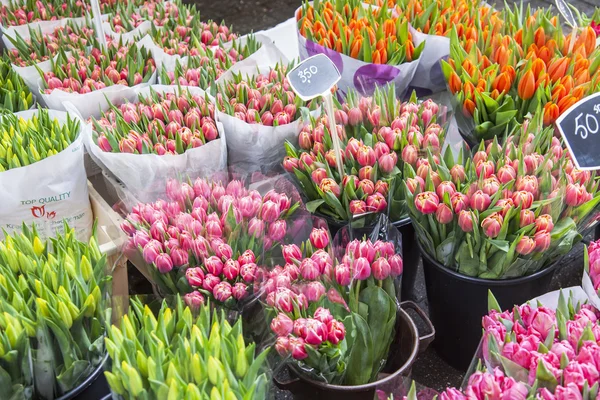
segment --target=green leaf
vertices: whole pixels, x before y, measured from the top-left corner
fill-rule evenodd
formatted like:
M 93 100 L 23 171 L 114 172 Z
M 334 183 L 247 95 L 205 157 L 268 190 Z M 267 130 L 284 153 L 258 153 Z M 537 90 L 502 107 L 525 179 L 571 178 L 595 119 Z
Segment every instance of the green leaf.
M 325 203 L 325 200 L 321 199 L 317 199 L 319 200 L 314 200 L 310 201 L 305 204 L 307 210 L 311 213 L 315 213 L 319 207 L 320 206 L 324 203 Z
M 345 384 L 351 386 L 364 384 L 369 382 L 371 376 L 373 360 L 372 358 L 373 350 L 373 343 L 371 334 L 366 320 L 356 313 L 352 313 L 351 319 L 355 328 L 350 334 L 353 338 L 353 342 L 347 363 Z

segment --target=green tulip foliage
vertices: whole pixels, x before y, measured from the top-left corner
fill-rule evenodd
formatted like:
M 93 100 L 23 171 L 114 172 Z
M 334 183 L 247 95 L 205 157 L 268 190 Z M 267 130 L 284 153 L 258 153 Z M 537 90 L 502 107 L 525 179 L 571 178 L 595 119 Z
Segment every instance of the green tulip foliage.
M 256 347 L 254 343 L 247 345 L 244 341 L 240 319 L 232 327 L 226 319 L 224 313 L 211 312 L 210 306 L 201 306 L 197 314 L 184 304 L 182 298 L 178 296 L 176 307 L 170 308 L 164 300 L 157 316 L 138 300 L 132 298 L 130 315 L 123 316 L 118 327 L 113 324 L 106 339 L 106 346 L 112 360 L 112 369 L 105 373 L 112 391 L 124 399 L 208 399 L 212 400 L 265 399 L 269 380 L 265 371 L 265 365 L 268 349 L 255 356 Z
M 61 396 L 85 380 L 100 364 L 104 356 L 104 330 L 105 308 L 102 304 L 102 295 L 111 277 L 105 274 L 106 256 L 101 254 L 95 238 L 91 238 L 89 244 L 75 240 L 75 231 L 65 224 L 64 232 L 46 243 L 40 238 L 35 227 L 22 226 L 22 233 L 6 237 L 0 244 L 0 387 L 9 390 L 8 398 L 12 400 L 32 399 L 31 373 L 33 373 L 36 398 L 51 399 Z

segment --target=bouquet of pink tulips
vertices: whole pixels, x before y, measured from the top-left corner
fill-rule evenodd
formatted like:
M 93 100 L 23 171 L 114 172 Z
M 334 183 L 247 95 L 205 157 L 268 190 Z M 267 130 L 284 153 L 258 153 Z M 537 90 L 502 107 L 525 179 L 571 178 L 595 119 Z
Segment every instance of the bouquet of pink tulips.
M 98 120 L 93 120 L 95 133 L 94 140 L 102 151 L 138 154 L 183 154 L 186 150 L 199 147 L 219 137 L 219 133 L 214 118 L 214 106 L 206 96 L 193 95 L 186 91 L 179 93 L 158 93 L 151 89 L 150 95 L 146 97 L 140 94 L 138 103 L 126 103 L 119 106 L 113 106 Z
M 327 116 L 316 119 L 302 129 L 298 138 L 298 147 L 286 142 L 287 157 L 283 161 L 284 169 L 292 174 L 307 199 L 307 209 L 338 221 L 347 221 L 358 215 L 376 212 L 389 212 L 391 220 L 395 221 L 405 216 L 406 209 L 402 187 L 399 180 L 406 165 L 415 167 L 418 157 L 428 149 L 434 154 L 439 154 L 445 135 L 445 130 L 438 122 L 439 105 L 430 100 L 417 104 L 415 96 L 405 104 L 396 99 L 394 85 L 383 88 L 378 88 L 372 97 L 359 98 L 356 92 L 350 91 L 344 104 L 338 105 L 335 113 L 337 134 L 340 141 L 343 177 L 339 174 L 333 142 Z
M 113 85 L 133 86 L 149 81 L 156 69 L 154 60 L 145 48 L 139 48 L 135 45 L 128 47 L 115 44 L 107 47 L 105 51 L 95 48 L 78 55 L 68 55 L 62 50 L 58 53 L 58 57 L 51 61 L 51 71 L 45 73 L 38 70 L 43 79 L 43 92 L 49 94 L 54 90 L 84 94 Z
M 228 58 L 223 61 L 214 58 L 214 54 L 210 49 L 206 49 L 201 56 L 192 56 L 188 57 L 187 62 L 183 63 L 176 59 L 174 71 L 167 71 L 167 67 L 163 66 L 160 72 L 160 77 L 161 83 L 173 85 L 199 87 L 203 89 L 207 89 L 228 69 L 233 65 L 232 61 Z M 211 93 L 215 93 L 214 89 Z
M 212 21 L 204 22 L 200 20 L 200 15 L 187 12 L 180 12 L 177 18 L 168 20 L 162 27 L 157 27 L 153 26 L 149 34 L 157 45 L 170 55 L 189 56 L 199 55 L 200 51 L 213 46 L 219 46 L 224 43 L 233 41 L 238 37 L 236 33 L 231 32 L 230 28 L 223 24 L 218 24 Z M 237 59 L 238 55 L 239 49 L 235 49 L 235 53 L 231 52 L 230 56 Z M 255 47 L 252 51 L 246 53 L 251 55 L 256 49 Z M 256 42 L 252 45 L 256 46 Z
M 582 286 L 592 304 L 596 307 L 600 307 L 600 240 L 597 240 L 585 248 L 584 259 L 584 271 L 585 271 L 582 282 Z
M 293 68 L 293 64 L 287 66 L 279 64 L 269 70 L 268 74 L 259 73 L 254 76 L 243 76 L 242 73 L 234 74 L 232 79 L 222 83 L 217 90 L 217 104 L 220 110 L 226 114 L 233 116 L 249 124 L 261 124 L 267 126 L 279 126 L 288 124 L 297 120 L 300 116 L 300 107 L 306 107 L 313 111 L 318 106 L 316 101 L 305 102 L 297 96 L 290 86 L 285 73 Z
M 41 29 L 29 28 L 29 38 L 25 39 L 18 32 L 14 38 L 9 35 L 5 35 L 15 48 L 8 50 L 7 54 L 12 64 L 23 67 L 49 60 L 53 57 L 60 51 L 65 51 L 80 52 L 86 49 L 90 45 L 98 47 L 93 30 L 86 25 L 80 26 L 74 23 L 68 23 L 67 25 L 55 28 L 53 32 L 44 34 Z M 107 35 L 107 40 L 111 39 Z
M 287 221 L 300 204 L 293 204 L 286 195 L 271 191 L 263 197 L 258 192 L 247 190 L 240 181 L 231 181 L 225 186 L 220 182 L 212 182 L 198 179 L 192 183 L 169 182 L 167 189 L 168 201 L 160 200 L 152 204 L 138 204 L 127 217 L 121 228 L 130 236 L 129 249 L 141 252 L 145 262 L 151 265 L 150 269 L 162 293 L 197 292 L 189 296 L 203 297 L 208 295 L 219 303 L 232 307 L 252 293 L 252 289 L 257 272 L 256 263 L 265 251 L 270 251 L 274 245 L 285 238 L 287 230 Z
M 600 377 L 598 361 L 600 356 L 600 313 L 590 305 L 575 304 L 561 292 L 556 310 L 539 305 L 535 307 L 528 305 L 516 306 L 511 310 L 501 311 L 494 298 L 490 296 L 489 314 L 482 319 L 484 332 L 482 354 L 483 360 L 488 367 L 498 367 L 492 373 L 497 376 L 505 375 L 515 378 L 519 383 L 520 396 L 511 398 L 529 398 L 526 393 L 540 400 L 596 399 Z M 474 390 L 481 390 L 486 386 L 493 394 L 501 390 L 489 376 L 479 372 L 470 378 L 469 382 Z
M 12 0 L 7 4 L 3 4 L 0 8 L 0 23 L 4 26 L 8 26 L 25 25 L 33 22 L 42 21 L 49 21 L 64 18 L 71 18 L 84 16 L 86 12 L 91 11 L 90 3 L 80 0 L 50 1 L 20 0 Z
M 449 150 L 443 158 L 431 157 L 417 161 L 417 169 L 410 171 L 410 176 L 406 176 L 406 194 L 412 221 L 423 249 L 441 264 L 462 274 L 489 279 L 513 278 L 532 274 L 568 252 L 597 215 L 596 207 L 600 201 L 595 173 L 576 169 L 560 141 L 554 137 L 552 128 L 542 129 L 541 116 L 514 130 L 518 134 L 509 136 L 503 147 L 495 140 L 486 147 L 483 143 L 472 157 L 461 151 L 456 160 Z
M 316 228 L 311 232 L 309 240 L 300 247 L 294 244 L 282 246 L 282 253 L 286 263 L 284 267 L 278 266 L 265 274 L 260 288 L 268 306 L 272 309 L 274 315 L 270 327 L 277 337 L 275 347 L 281 356 L 291 355 L 295 368 L 309 375 L 312 379 L 325 381 L 332 384 L 359 385 L 374 381 L 385 363 L 394 336 L 397 307 L 394 280 L 402 274 L 402 261 L 394 242 L 359 240 L 350 241 L 340 252 L 341 261 L 333 257 L 327 230 Z
M 178 18 L 180 13 L 180 9 L 183 9 L 182 13 L 186 13 L 187 18 L 190 18 L 195 12 L 195 8 L 191 8 L 178 1 L 172 1 L 164 2 L 158 1 L 156 2 L 147 2 L 138 9 L 139 15 L 144 19 L 152 22 L 153 26 L 164 26 L 167 22 Z

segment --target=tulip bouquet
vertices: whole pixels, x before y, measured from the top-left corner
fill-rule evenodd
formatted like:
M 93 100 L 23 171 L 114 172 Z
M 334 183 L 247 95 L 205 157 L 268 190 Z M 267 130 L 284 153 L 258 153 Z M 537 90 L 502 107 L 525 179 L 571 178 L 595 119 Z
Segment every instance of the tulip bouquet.
M 231 79 L 221 83 L 217 90 L 217 104 L 220 111 L 250 124 L 261 124 L 267 126 L 279 126 L 291 123 L 299 119 L 301 115 L 300 108 L 305 107 L 312 111 L 317 108 L 317 101 L 306 102 L 296 95 L 290 86 L 285 73 L 293 68 L 293 63 L 289 65 L 278 64 L 263 75 L 258 72 L 253 76 L 247 75 L 243 77 L 243 73 L 233 74 Z
M 394 87 L 390 86 L 377 89 L 372 97 L 358 97 L 355 91 L 349 91 L 345 103 L 337 106 L 336 115 L 337 133 L 341 143 L 343 176 L 340 176 L 336 164 L 336 157 L 327 117 L 311 120 L 311 124 L 304 127 L 298 138 L 298 149 L 287 141 L 286 146 L 287 157 L 283 161 L 284 169 L 293 174 L 298 185 L 307 198 L 307 209 L 338 221 L 347 221 L 364 213 L 389 212 L 391 221 L 396 221 L 407 215 L 402 186 L 399 180 L 406 165 L 416 166 L 417 158 L 429 149 L 435 154 L 439 154 L 446 131 L 438 122 L 439 105 L 430 100 L 418 104 L 415 97 L 404 103 L 396 99 Z
M 409 23 L 401 18 L 391 15 L 386 6 L 380 8 L 367 5 L 358 0 L 328 0 L 326 1 L 306 2 L 296 11 L 300 55 L 302 59 L 320 53 L 326 54 L 336 65 L 342 76 L 338 86 L 344 94 L 348 88 L 354 88 L 364 95 L 371 95 L 376 86 L 392 81 L 396 86 L 400 95 L 403 95 L 417 68 L 425 42 L 417 45 L 409 29 Z
M 139 103 L 125 103 L 119 106 L 112 105 L 108 111 L 103 113 L 99 120 L 93 120 L 95 133 L 93 139 L 96 145 L 104 152 L 143 154 L 172 155 L 181 154 L 190 149 L 199 147 L 218 138 L 219 134 L 214 117 L 214 106 L 206 95 L 202 96 L 183 90 L 179 93 L 158 93 L 151 88 L 149 96 L 139 94 Z
M 67 116 L 67 121 L 63 124 L 57 119 L 50 116 L 47 110 L 41 109 L 30 119 L 26 119 L 17 115 L 11 114 L 3 116 L 0 122 L 0 172 L 30 165 L 44 159 L 57 154 L 68 148 L 70 144 L 78 138 L 80 130 L 80 122 Z
M 83 17 L 87 11 L 91 10 L 89 3 L 79 0 L 51 1 L 17 0 L 11 0 L 7 4 L 3 3 L 0 8 L 0 23 L 4 26 L 26 25 L 33 22 L 42 21 L 51 21 L 63 18 Z
M 21 78 L 11 67 L 9 63 L 2 59 L 0 59 L 0 109 L 3 109 L 9 112 L 16 112 L 31 109 L 34 103 L 34 99 L 32 94 Z
M 172 309 L 164 300 L 157 316 L 137 299 L 131 299 L 131 313 L 122 317 L 119 327 L 113 325 L 108 331 L 106 345 L 113 364 L 105 375 L 113 393 L 123 399 L 177 399 L 182 398 L 194 400 L 211 399 L 263 399 L 267 397 L 269 380 L 266 363 L 269 348 L 256 355 L 256 344 L 245 344 L 242 332 L 242 323 L 239 319 L 232 327 L 223 314 L 212 313 L 208 305 L 186 306 L 178 296 L 176 304 Z
M 141 253 L 145 262 L 151 265 L 150 270 L 163 293 L 191 292 L 198 289 L 198 295 L 209 295 L 218 302 L 235 308 L 237 302 L 252 294 L 252 288 L 257 271 L 256 261 L 286 237 L 287 221 L 300 204 L 292 204 L 286 195 L 271 191 L 263 197 L 258 192 L 247 190 L 240 181 L 234 180 L 224 186 L 220 181 L 209 183 L 201 178 L 192 183 L 169 182 L 167 189 L 168 202 L 160 200 L 152 204 L 138 204 L 128 216 L 122 228 L 130 236 L 129 249 Z
M 46 94 L 51 94 L 54 90 L 58 90 L 70 93 L 84 94 L 110 86 L 115 85 L 132 86 L 147 82 L 151 79 L 156 68 L 155 63 L 149 52 L 144 47 L 140 48 L 134 45 L 128 47 L 115 43 L 107 47 L 105 51 L 94 48 L 79 55 L 69 55 L 60 49 L 56 58 L 51 60 L 51 72 L 38 71 L 43 80 L 41 91 Z
M 178 1 L 172 1 L 164 2 L 159 1 L 155 2 L 145 2 L 138 10 L 141 17 L 146 20 L 151 21 L 154 26 L 164 26 L 168 21 L 179 18 L 180 9 L 184 8 L 183 13 L 186 13 L 186 18 L 189 20 L 195 12 L 195 8 L 191 8 Z
M 0 346 L 3 360 L 9 358 L 7 352 L 13 347 L 11 363 L 21 359 L 31 360 L 37 392 L 44 398 L 58 398 L 79 384 L 101 364 L 104 354 L 104 324 L 110 315 L 110 309 L 106 310 L 102 296 L 111 277 L 105 273 L 106 256 L 102 255 L 94 238 L 88 244 L 75 240 L 75 231 L 65 225 L 65 231 L 50 242 L 41 240 L 35 228 L 23 224 L 22 233 L 6 237 L 0 244 L 0 282 L 2 289 L 0 296 L 0 324 L 10 340 Z M 17 354 L 16 347 L 22 345 L 22 340 L 29 340 L 31 354 Z M 23 331 L 28 338 L 22 339 Z
M 92 45 L 98 47 L 96 43 L 94 32 L 88 25 L 91 26 L 91 21 L 86 25 L 81 26 L 70 21 L 67 25 L 56 27 L 52 33 L 43 33 L 41 27 L 37 29 L 29 26 L 29 37 L 25 38 L 18 33 L 13 37 L 7 34 L 6 37 L 14 47 L 7 52 L 8 57 L 12 64 L 21 67 L 25 67 L 49 60 L 57 54 L 59 50 L 79 52 L 84 50 L 88 46 Z
M 282 253 L 286 262 L 284 267 L 277 266 L 265 275 L 261 287 L 262 293 L 274 315 L 270 327 L 277 337 L 275 347 L 281 356 L 291 355 L 295 366 L 312 378 L 334 384 L 359 385 L 374 381 L 386 361 L 394 335 L 397 307 L 394 281 L 402 272 L 402 257 L 397 253 L 395 243 L 378 240 L 374 243 L 367 239 L 350 241 L 345 248 L 340 249 L 341 262 L 333 259 L 327 230 L 315 228 L 311 233 L 308 241 L 300 247 L 294 244 L 282 246 Z
M 600 306 L 600 240 L 595 242 L 591 242 L 590 245 L 585 248 L 584 259 L 584 274 L 582 282 L 582 286 L 592 304 L 596 307 Z
M 28 334 L 19 320 L 8 313 L 4 313 L 0 315 L 0 370 L 5 380 L 4 392 L 8 399 L 15 400 L 30 399 L 33 389 L 33 379 L 30 368 L 28 357 L 30 351 Z
M 390 17 L 386 6 L 379 8 L 365 7 L 358 1 L 328 0 L 304 4 L 299 10 L 296 17 L 300 34 L 307 39 L 324 47 L 365 62 L 376 64 L 398 65 L 418 59 L 424 45 L 415 48 L 407 23 L 396 17 Z
M 528 113 L 543 113 L 545 126 L 553 124 L 562 113 L 579 100 L 595 90 L 595 83 L 599 79 L 600 51 L 596 49 L 596 34 L 591 27 L 584 28 L 575 39 L 564 35 L 553 10 L 540 9 L 531 14 L 529 10 L 506 8 L 498 19 L 505 21 L 499 32 L 478 32 L 473 39 L 464 44 L 455 28 L 451 34 L 451 48 L 449 60 L 442 62 L 442 68 L 450 89 L 462 110 L 460 123 L 464 134 L 473 142 L 503 134 L 518 122 L 522 122 Z
M 486 147 L 482 144 L 472 158 L 461 151 L 457 159 L 448 151 L 442 159 L 419 159 L 416 173 L 412 170 L 405 183 L 409 211 L 421 245 L 428 255 L 445 266 L 462 274 L 489 279 L 513 278 L 530 274 L 544 267 L 569 251 L 596 216 L 595 209 L 600 201 L 595 173 L 575 169 L 567 152 L 553 135 L 553 128 L 542 129 L 541 115 L 529 122 L 527 127 L 508 137 L 503 147 L 495 140 Z
M 598 322 L 600 313 L 590 305 L 574 305 L 572 299 L 567 300 L 561 291 L 556 311 L 539 305 L 536 309 L 529 305 L 516 306 L 511 310 L 502 312 L 495 302 L 492 295 L 489 314 L 483 318 L 484 337 L 483 342 L 483 361 L 488 368 L 500 367 L 506 375 L 515 378 L 522 385 L 519 391 L 525 393 L 524 387 L 538 399 L 549 400 L 573 398 L 584 399 L 596 399 L 600 377 L 598 361 L 600 354 L 600 326 Z M 499 369 L 494 369 L 494 375 L 503 375 Z M 478 379 L 471 376 L 470 382 Z M 494 391 L 499 390 L 492 385 Z
M 164 84 L 199 87 L 203 89 L 207 89 L 226 71 L 233 65 L 232 61 L 228 58 L 223 61 L 214 58 L 214 54 L 210 49 L 206 49 L 201 56 L 191 56 L 187 58 L 187 62 L 180 62 L 180 60 L 176 60 L 174 69 L 170 72 L 164 65 L 160 71 L 160 81 Z M 213 95 L 217 90 L 212 90 Z
M 132 3 L 128 2 L 122 5 L 117 4 L 117 7 L 113 15 L 112 19 L 109 19 L 108 23 L 112 31 L 119 34 L 130 32 L 137 28 L 146 21 L 137 7 Z M 157 3 L 150 3 L 154 5 Z

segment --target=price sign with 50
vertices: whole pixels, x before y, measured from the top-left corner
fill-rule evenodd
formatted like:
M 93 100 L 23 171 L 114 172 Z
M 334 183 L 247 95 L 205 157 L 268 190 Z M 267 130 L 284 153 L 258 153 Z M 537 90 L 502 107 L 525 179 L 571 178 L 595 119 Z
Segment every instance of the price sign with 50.
M 600 135 L 596 135 L 600 130 L 600 93 L 596 93 L 583 99 L 564 112 L 557 120 L 557 127 L 562 135 L 577 167 L 585 170 L 600 169 Z

